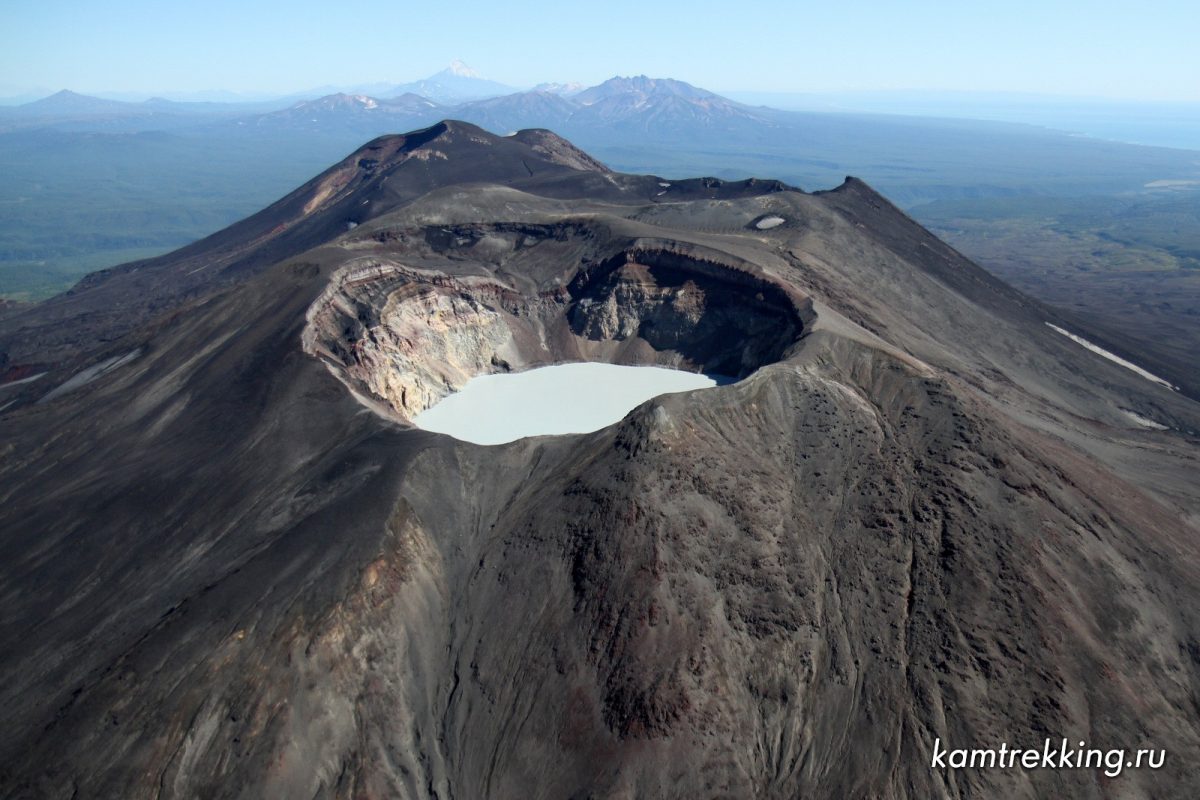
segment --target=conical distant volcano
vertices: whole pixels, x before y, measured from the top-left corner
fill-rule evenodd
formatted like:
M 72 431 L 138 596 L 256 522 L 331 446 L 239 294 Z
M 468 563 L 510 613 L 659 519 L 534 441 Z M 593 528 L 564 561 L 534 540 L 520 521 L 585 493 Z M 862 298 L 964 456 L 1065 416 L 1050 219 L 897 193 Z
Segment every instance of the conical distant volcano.
M 449 104 L 514 93 L 518 89 L 485 78 L 478 72 L 459 60 L 455 60 L 446 68 L 422 80 L 394 86 L 389 94 L 393 96 L 405 93 L 413 93 L 436 101 L 443 104 Z
M 1200 739 L 1200 580 L 1197 403 L 1055 330 L 1071 324 L 960 256 L 859 180 L 811 194 L 772 180 L 669 179 L 615 173 L 552 132 L 529 129 L 505 138 L 454 121 L 374 140 L 262 212 L 179 252 L 99 273 L 62 297 L 0 316 L 0 678 L 0 797 L 1102 797 L 1119 785 L 1144 796 L 1192 798 L 1200 779 L 1193 753 Z M 481 447 L 412 427 L 411 418 L 475 376 L 573 361 L 655 365 L 731 376 L 729 386 L 654 398 L 603 431 Z M 931 768 L 935 748 L 1041 747 L 1062 737 L 1096 748 L 1166 749 L 1159 770 Z

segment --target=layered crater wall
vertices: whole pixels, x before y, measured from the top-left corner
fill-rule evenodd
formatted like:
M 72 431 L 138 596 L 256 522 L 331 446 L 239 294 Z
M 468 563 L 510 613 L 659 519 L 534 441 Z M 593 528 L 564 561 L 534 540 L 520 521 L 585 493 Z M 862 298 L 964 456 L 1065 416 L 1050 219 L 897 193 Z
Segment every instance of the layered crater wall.
M 636 242 L 573 265 L 563 264 L 558 274 L 537 285 L 518 290 L 490 269 L 487 274 L 454 274 L 449 270 L 418 268 L 385 259 L 369 259 L 341 268 L 309 311 L 304 341 L 306 351 L 321 358 L 353 391 L 383 411 L 408 421 L 476 376 L 568 362 L 595 361 L 632 365 L 654 365 L 740 378 L 783 358 L 808 329 L 815 316 L 808 298 L 734 257 L 668 242 Z

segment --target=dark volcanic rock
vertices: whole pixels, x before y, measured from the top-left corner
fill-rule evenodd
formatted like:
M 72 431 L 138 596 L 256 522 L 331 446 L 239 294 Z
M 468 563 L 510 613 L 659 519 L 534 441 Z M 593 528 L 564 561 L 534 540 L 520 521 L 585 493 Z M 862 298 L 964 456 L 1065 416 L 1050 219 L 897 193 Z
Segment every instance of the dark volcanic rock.
M 1054 333 L 1053 314 L 966 261 L 857 180 L 814 196 L 771 182 L 677 181 L 615 174 L 544 130 L 498 138 L 458 122 L 374 142 L 263 213 L 182 252 L 102 274 L 68 296 L 0 318 L 6 385 L 0 385 L 0 674 L 7 721 L 0 736 L 0 797 L 1194 797 L 1200 782 L 1200 652 L 1196 404 Z M 474 375 L 580 358 L 723 371 L 742 379 L 722 388 L 657 398 L 597 433 L 478 447 L 412 428 L 406 420 Z M 952 747 L 1039 746 L 1049 736 L 1111 747 L 1167 749 L 1165 766 L 1107 778 L 1098 770 L 930 770 L 933 740 Z

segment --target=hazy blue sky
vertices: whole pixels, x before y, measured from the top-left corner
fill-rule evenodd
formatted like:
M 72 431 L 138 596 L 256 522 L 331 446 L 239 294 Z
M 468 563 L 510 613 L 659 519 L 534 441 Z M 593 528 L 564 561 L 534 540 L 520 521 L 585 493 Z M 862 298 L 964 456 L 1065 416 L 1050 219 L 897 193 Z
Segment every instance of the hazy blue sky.
M 520 87 L 547 80 L 600 81 L 617 73 L 675 77 L 715 90 L 822 91 L 907 88 L 1037 92 L 1148 99 L 1200 100 L 1200 1 L 1130 2 L 1035 0 L 983 3 L 966 0 L 912 0 L 704 2 L 604 1 L 582 4 L 462 0 L 448 3 L 367 0 L 346 4 L 326 0 L 178 2 L 174 0 L 4 0 L 0 5 L 0 87 L 132 91 L 222 89 L 284 92 L 324 85 L 411 80 L 428 75 L 459 57 L 490 78 Z

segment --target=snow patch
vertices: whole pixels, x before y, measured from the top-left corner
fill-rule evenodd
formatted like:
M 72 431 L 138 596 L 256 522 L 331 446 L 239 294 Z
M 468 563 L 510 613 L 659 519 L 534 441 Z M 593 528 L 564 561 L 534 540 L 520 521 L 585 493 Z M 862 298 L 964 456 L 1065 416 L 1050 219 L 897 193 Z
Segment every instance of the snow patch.
M 118 356 L 115 356 L 85 369 L 79 372 L 41 398 L 38 403 L 44 403 L 69 392 L 76 390 L 131 361 L 141 354 L 140 348 Z
M 756 222 L 755 227 L 759 230 L 769 230 L 784 224 L 786 220 L 784 218 L 777 216 L 766 216 Z
M 1127 409 L 1121 409 L 1122 412 L 1135 423 L 1142 427 L 1155 430 L 1168 430 L 1169 426 L 1164 425 L 1153 420 L 1145 417 Z
M 1046 321 L 1047 326 L 1087 349 L 1113 362 L 1134 372 L 1140 376 L 1155 383 L 1159 384 L 1175 391 L 1180 391 L 1178 387 L 1140 367 L 1104 349 L 1085 339 L 1051 323 Z
M 1151 189 L 1172 189 L 1187 188 L 1195 186 L 1200 186 L 1200 180 L 1178 179 L 1163 179 L 1149 182 L 1144 184 L 1144 188 Z
M 0 390 L 32 382 L 37 380 L 47 374 L 47 372 L 41 372 L 25 378 L 8 382 L 0 385 Z

